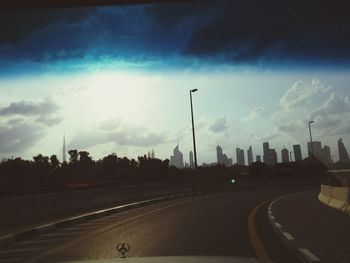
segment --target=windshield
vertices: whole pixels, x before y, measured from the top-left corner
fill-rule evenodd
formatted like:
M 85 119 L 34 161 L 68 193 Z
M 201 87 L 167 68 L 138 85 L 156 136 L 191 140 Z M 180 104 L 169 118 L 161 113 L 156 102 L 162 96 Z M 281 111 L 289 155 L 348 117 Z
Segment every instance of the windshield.
M 1 9 L 0 15 L 0 206 L 4 214 L 0 220 L 0 262 L 48 262 L 116 258 L 123 254 L 115 248 L 118 243 L 127 243 L 129 249 L 124 253 L 131 257 L 158 256 L 223 256 L 287 262 L 307 260 L 330 262 L 349 262 L 348 235 L 349 190 L 350 104 L 350 20 L 345 1 L 267 1 L 249 0 L 245 1 L 147 1 L 128 3 L 108 2 L 108 6 L 82 2 L 73 7 L 66 4 Z

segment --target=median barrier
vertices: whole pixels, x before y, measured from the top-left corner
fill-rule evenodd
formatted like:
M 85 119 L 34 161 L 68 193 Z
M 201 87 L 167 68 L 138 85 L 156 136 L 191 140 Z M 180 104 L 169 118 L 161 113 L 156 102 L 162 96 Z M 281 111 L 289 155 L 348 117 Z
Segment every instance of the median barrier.
M 325 185 L 321 185 L 321 189 L 319 194 L 318 197 L 321 202 L 329 206 L 342 211 L 345 213 L 350 215 L 350 188 L 348 187 L 344 187 Z

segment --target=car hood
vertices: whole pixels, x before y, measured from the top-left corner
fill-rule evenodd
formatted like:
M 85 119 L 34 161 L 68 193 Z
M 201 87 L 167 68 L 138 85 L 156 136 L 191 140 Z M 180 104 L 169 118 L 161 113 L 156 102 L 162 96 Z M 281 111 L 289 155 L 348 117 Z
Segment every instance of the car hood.
M 101 260 L 102 259 L 97 260 L 77 261 L 70 261 L 64 263 L 262 263 L 260 262 L 269 263 L 267 262 L 273 263 L 270 261 L 262 261 L 257 259 L 251 258 L 226 257 L 211 256 L 173 256 L 169 257 L 133 257 L 109 259 Z

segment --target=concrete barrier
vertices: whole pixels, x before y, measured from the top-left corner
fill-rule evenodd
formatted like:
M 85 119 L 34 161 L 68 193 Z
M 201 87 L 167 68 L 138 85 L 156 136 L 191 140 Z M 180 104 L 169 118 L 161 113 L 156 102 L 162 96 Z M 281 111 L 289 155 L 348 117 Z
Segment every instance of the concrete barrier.
M 321 189 L 318 197 L 321 202 L 329 206 L 342 211 L 347 214 L 350 215 L 350 188 L 348 187 L 341 187 L 325 185 L 321 185 Z

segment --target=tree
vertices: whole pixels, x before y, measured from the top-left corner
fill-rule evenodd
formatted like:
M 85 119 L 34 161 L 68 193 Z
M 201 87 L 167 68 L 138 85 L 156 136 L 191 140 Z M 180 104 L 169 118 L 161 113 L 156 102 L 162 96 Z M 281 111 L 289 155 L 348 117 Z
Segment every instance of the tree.
M 51 167 L 55 170 L 59 167 L 59 161 L 56 155 L 52 155 L 50 158 Z
M 76 150 L 69 150 L 68 153 L 70 156 L 69 160 L 71 164 L 72 163 L 77 163 L 78 161 L 78 151 Z
M 90 157 L 88 152 L 86 151 L 79 151 L 79 162 L 86 163 L 88 163 L 92 161 L 91 157 Z

